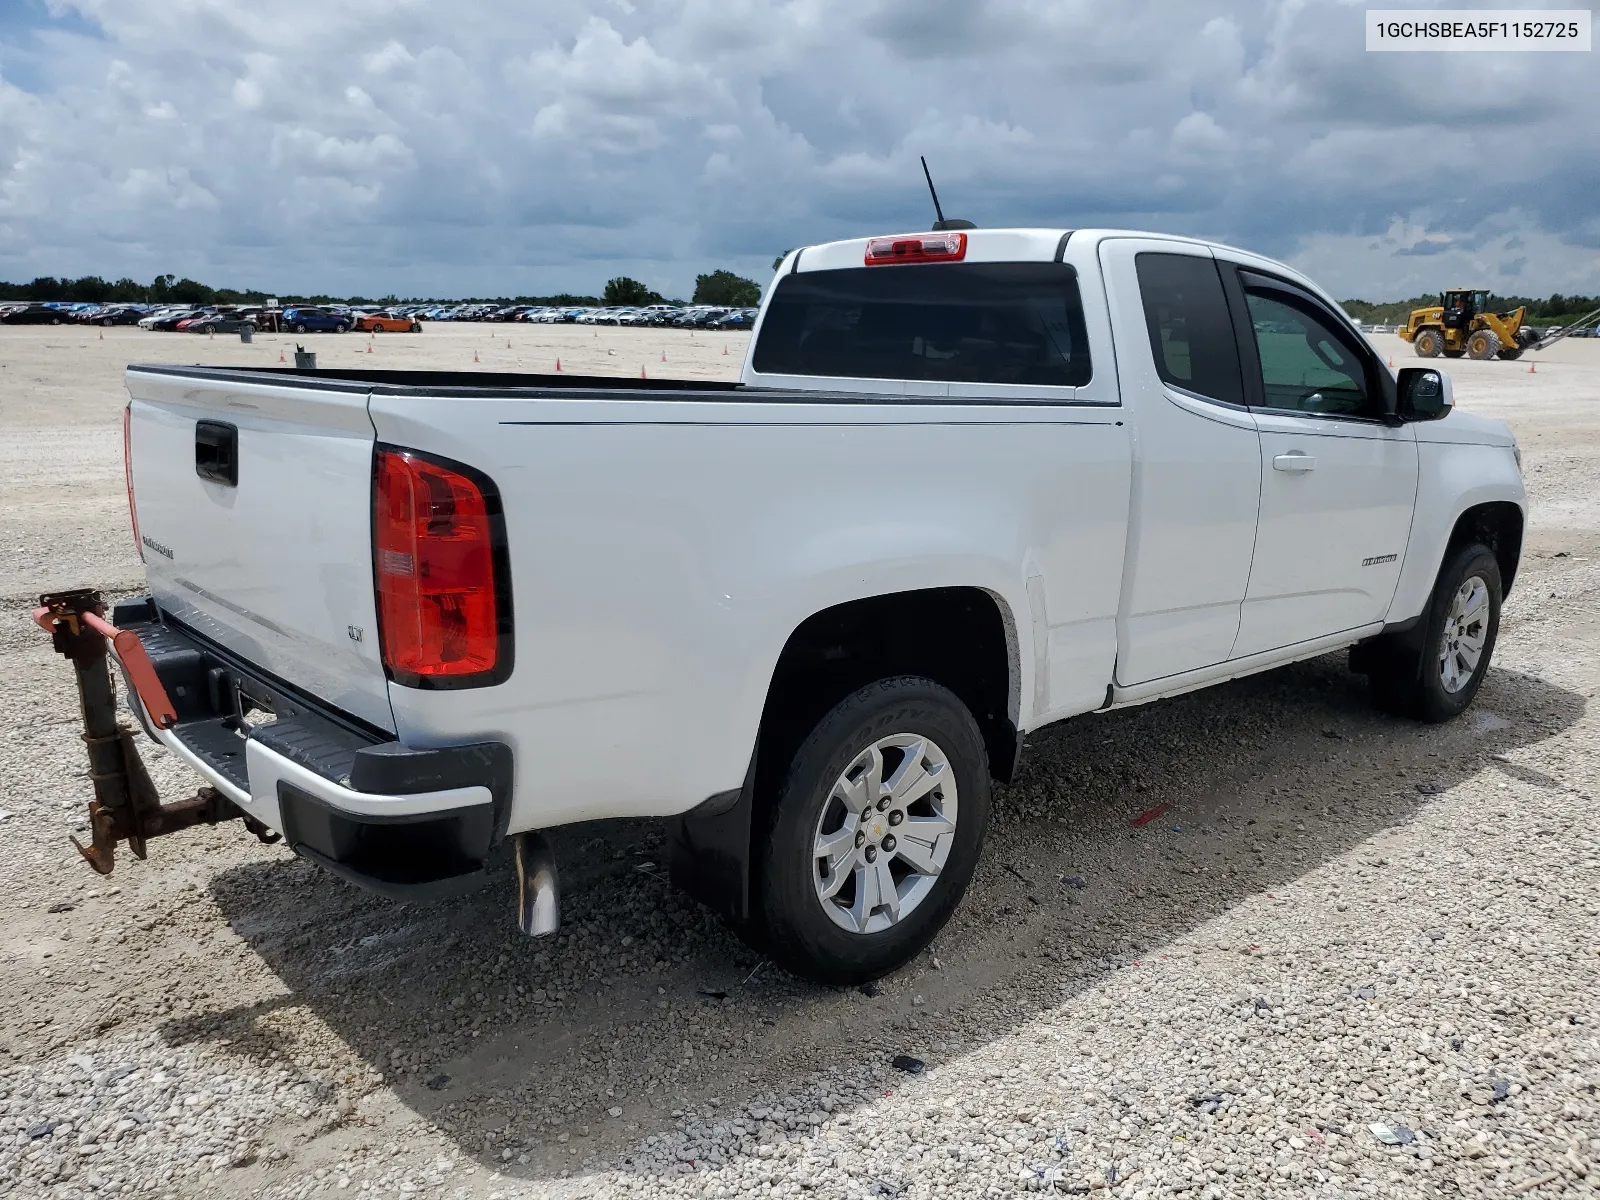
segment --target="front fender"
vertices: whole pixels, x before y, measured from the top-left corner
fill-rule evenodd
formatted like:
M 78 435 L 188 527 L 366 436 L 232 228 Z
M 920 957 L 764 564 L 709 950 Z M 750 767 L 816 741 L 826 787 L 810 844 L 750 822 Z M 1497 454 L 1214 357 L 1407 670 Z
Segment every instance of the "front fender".
M 1388 624 L 1405 624 L 1421 614 L 1430 596 L 1452 534 L 1462 515 L 1480 504 L 1510 502 L 1526 515 L 1526 490 L 1511 447 L 1419 440 L 1419 486 L 1405 561 L 1387 617 Z

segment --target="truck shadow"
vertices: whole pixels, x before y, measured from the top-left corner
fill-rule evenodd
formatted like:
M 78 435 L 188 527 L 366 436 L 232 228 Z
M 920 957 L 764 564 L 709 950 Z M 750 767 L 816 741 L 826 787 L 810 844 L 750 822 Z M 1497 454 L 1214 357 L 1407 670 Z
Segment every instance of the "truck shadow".
M 766 963 L 708 913 L 665 884 L 660 829 L 646 822 L 561 830 L 563 929 L 557 938 L 533 942 L 516 933 L 509 866 L 493 887 L 429 909 L 379 900 L 305 864 L 263 861 L 221 872 L 210 887 L 223 916 L 287 989 L 281 1001 L 168 1023 L 170 1042 L 230 1039 L 233 1052 L 287 1058 L 271 1009 L 309 1009 L 385 1087 L 336 1126 L 311 1127 L 310 1166 L 318 1139 L 382 1140 L 384 1122 L 423 1117 L 467 1160 L 511 1178 L 544 1178 L 603 1165 L 629 1171 L 631 1148 L 690 1108 L 732 1115 L 761 1095 L 822 1096 L 833 1068 L 858 1061 L 863 1037 L 884 1050 L 945 1062 L 975 1047 L 955 1040 L 960 1013 L 981 1007 L 990 1038 L 1002 1037 L 1046 1008 L 1067 1004 L 1132 959 L 1156 954 L 1248 898 L 1283 886 L 1345 855 L 1487 770 L 1540 788 L 1565 785 L 1503 756 L 1563 731 L 1584 714 L 1584 698 L 1527 673 L 1493 670 L 1472 710 L 1449 726 L 1422 726 L 1377 714 L 1340 656 L 1330 656 L 1166 702 L 1072 721 L 1032 736 L 1019 783 L 997 791 L 985 857 L 966 900 L 931 950 L 876 989 L 832 989 L 801 982 Z

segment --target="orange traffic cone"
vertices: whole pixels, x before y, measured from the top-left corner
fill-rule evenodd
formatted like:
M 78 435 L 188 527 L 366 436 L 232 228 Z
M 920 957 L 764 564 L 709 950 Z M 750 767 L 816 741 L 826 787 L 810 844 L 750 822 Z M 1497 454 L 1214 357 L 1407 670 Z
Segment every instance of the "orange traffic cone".
M 282 364 L 287 362 L 282 351 L 280 351 L 279 363 Z
M 726 345 L 723 348 L 722 353 L 725 357 L 728 353 L 728 349 Z
M 661 355 L 661 361 L 666 363 L 667 357 L 665 351 L 663 351 Z
M 506 346 L 507 350 L 512 348 L 511 342 L 509 340 L 506 342 Z
M 1528 373 L 1536 373 L 1536 364 L 1530 362 L 1528 370 Z
M 561 362 L 558 356 L 555 361 L 555 371 L 558 373 L 562 371 Z
M 1394 369 L 1394 364 L 1391 356 L 1388 361 L 1388 365 L 1390 369 Z
M 473 362 L 476 364 L 480 362 L 477 352 L 474 352 Z
M 372 344 L 369 340 L 369 344 L 366 348 L 366 353 L 373 353 L 373 348 Z
M 98 340 L 103 340 L 103 331 L 101 331 L 98 336 Z
M 645 380 L 647 377 L 645 369 L 643 365 L 641 365 L 640 378 Z

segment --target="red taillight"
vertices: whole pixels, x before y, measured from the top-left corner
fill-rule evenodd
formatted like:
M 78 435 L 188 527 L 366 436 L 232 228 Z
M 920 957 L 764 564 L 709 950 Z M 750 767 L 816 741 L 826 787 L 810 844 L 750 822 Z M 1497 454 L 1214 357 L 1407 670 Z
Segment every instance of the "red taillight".
M 443 687 L 500 682 L 510 670 L 509 611 L 498 498 L 488 481 L 456 463 L 448 467 L 408 451 L 379 449 L 376 456 L 374 499 L 374 562 L 382 656 L 394 681 L 410 686 Z
M 133 536 L 137 553 L 143 562 L 144 557 L 135 501 L 131 459 L 131 401 L 124 409 L 122 426 L 126 491 Z
M 923 233 L 874 238 L 868 241 L 864 258 L 865 265 L 878 265 L 929 262 L 951 262 L 963 260 L 967 246 L 967 234 L 958 232 Z

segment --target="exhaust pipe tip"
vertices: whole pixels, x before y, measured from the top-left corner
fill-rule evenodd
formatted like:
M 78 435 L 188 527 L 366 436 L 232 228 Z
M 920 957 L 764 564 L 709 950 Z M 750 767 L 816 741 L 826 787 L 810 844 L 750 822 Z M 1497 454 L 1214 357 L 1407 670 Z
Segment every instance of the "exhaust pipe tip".
M 513 835 L 518 889 L 518 921 L 520 930 L 528 936 L 541 937 L 554 933 L 559 927 L 559 892 L 555 861 L 548 842 L 540 833 L 530 831 Z

